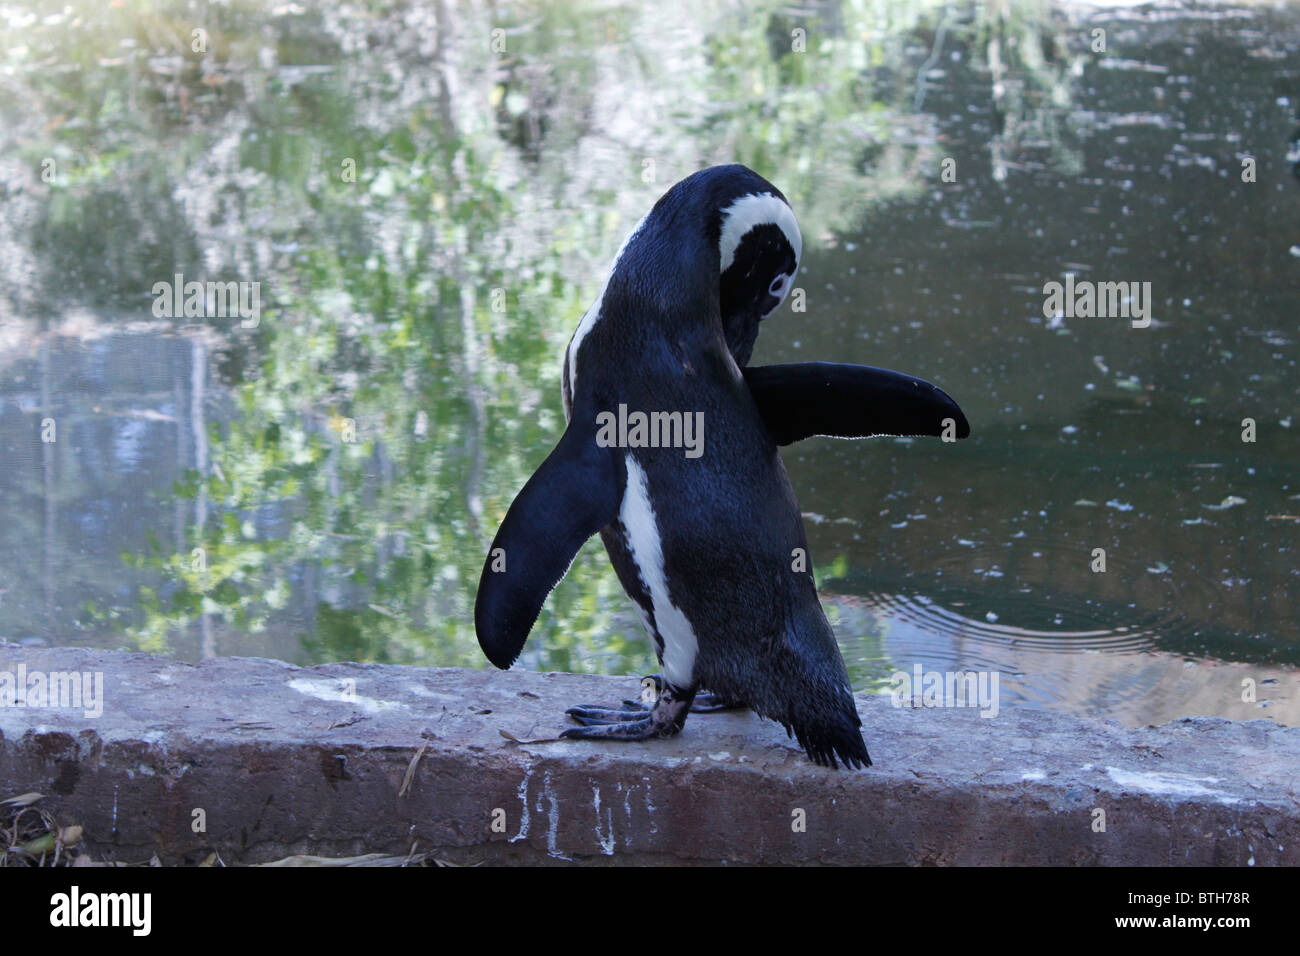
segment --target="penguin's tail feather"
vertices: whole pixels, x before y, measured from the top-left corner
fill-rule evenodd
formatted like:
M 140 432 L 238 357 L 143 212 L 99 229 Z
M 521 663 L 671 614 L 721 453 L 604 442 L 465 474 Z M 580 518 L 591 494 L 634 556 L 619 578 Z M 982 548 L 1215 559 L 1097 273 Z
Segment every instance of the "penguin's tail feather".
M 812 603 L 798 602 L 799 609 L 787 623 L 784 638 L 776 652 L 776 670 L 781 685 L 775 695 L 751 695 L 751 705 L 757 713 L 778 720 L 816 764 L 837 768 L 841 763 L 850 768 L 864 768 L 872 765 L 861 731 L 862 724 L 833 631 L 814 595 Z
M 814 727 L 785 724 L 787 734 L 794 737 L 814 763 L 838 769 L 837 759 L 850 769 L 870 767 L 872 763 L 860 730 L 860 719 L 855 727 L 829 726 Z

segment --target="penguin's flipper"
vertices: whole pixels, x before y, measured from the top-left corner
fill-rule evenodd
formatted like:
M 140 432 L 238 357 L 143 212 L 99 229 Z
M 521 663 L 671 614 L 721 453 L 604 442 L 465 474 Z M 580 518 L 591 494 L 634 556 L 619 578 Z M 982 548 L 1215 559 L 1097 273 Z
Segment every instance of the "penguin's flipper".
M 815 435 L 846 438 L 862 438 L 880 435 L 909 436 L 943 436 L 947 427 L 956 438 L 966 438 L 971 431 L 966 417 L 955 401 L 935 385 L 918 378 L 895 371 L 865 366 L 829 363 L 795 364 L 745 367 L 742 373 L 770 434 L 777 445 L 787 445 Z
M 516 497 L 492 543 L 480 579 L 475 605 L 475 627 L 482 651 L 497 668 L 508 669 L 518 657 L 547 596 L 565 574 L 585 540 L 617 518 L 626 478 L 622 457 L 616 449 L 597 446 L 594 428 L 577 425 L 577 416 L 555 448 Z

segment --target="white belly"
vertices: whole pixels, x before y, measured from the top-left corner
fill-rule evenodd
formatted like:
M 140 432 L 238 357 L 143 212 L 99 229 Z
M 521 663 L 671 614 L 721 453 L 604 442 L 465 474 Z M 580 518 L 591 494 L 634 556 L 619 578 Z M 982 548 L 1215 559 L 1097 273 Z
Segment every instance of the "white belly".
M 628 546 L 640 577 L 651 598 L 655 624 L 663 646 L 662 664 L 664 677 L 674 686 L 684 688 L 694 685 L 694 665 L 698 650 L 696 634 L 684 613 L 673 604 L 669 596 L 664 569 L 661 539 L 654 511 L 649 496 L 646 475 L 630 453 L 626 458 L 627 481 L 620 511 L 620 519 L 627 535 Z

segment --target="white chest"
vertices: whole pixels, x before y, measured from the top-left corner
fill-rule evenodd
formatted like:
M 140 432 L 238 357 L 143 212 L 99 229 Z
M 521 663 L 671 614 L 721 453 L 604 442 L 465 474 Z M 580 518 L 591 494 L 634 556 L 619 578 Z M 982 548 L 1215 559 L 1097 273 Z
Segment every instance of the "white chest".
M 643 584 L 650 595 L 658 634 L 663 643 L 662 665 L 664 677 L 675 686 L 683 688 L 694 685 L 693 672 L 698 649 L 698 641 L 694 630 L 684 613 L 671 602 L 665 574 L 661 535 L 649 494 L 646 474 L 631 454 L 626 457 L 627 482 L 620 510 L 620 519 L 626 532 L 629 549 Z

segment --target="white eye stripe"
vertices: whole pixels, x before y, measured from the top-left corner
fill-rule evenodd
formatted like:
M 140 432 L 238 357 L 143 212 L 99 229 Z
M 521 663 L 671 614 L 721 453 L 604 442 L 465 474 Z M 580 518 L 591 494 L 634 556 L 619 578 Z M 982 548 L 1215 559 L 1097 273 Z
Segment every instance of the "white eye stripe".
M 802 238 L 793 212 L 786 203 L 771 193 L 747 195 L 736 200 L 722 212 L 722 226 L 719 244 L 720 260 L 720 270 L 725 272 L 734 260 L 736 250 L 744 236 L 757 226 L 765 224 L 774 224 L 781 229 L 794 252 L 796 264 L 801 256 Z

